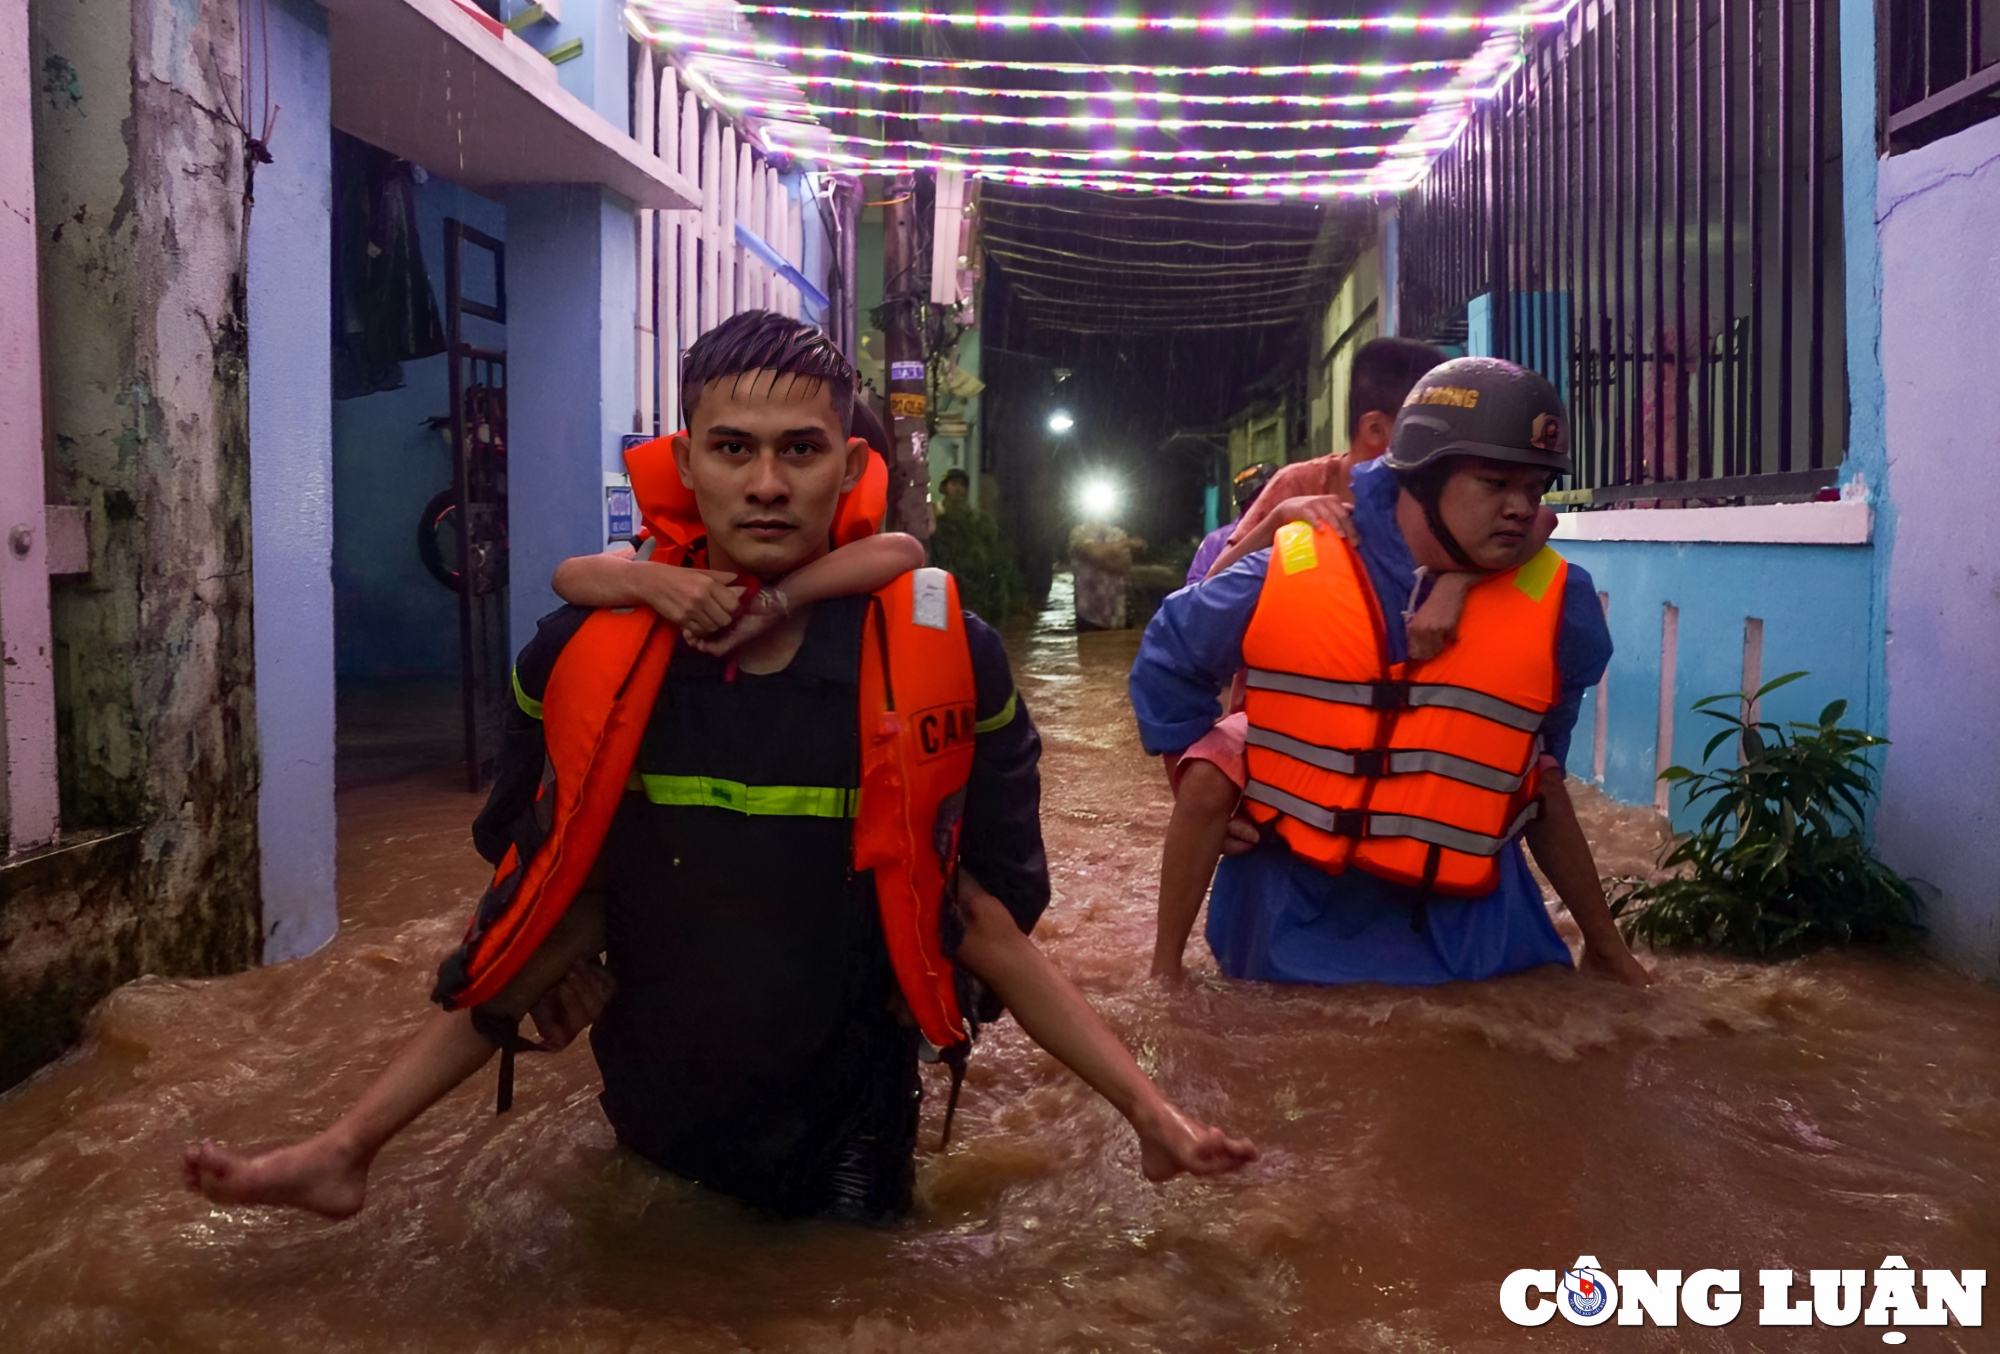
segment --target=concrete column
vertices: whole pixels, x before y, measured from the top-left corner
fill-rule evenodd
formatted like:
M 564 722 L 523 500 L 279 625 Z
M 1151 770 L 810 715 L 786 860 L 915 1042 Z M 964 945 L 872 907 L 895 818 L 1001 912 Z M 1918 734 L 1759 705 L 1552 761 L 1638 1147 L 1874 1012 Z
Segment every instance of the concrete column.
M 595 187 L 551 187 L 518 191 L 508 197 L 508 259 L 510 631 L 514 649 L 533 637 L 535 621 L 559 604 L 549 584 L 555 565 L 568 556 L 601 550 L 605 544 L 604 471 L 623 469 L 618 440 L 629 428 L 635 396 L 634 305 L 637 281 L 635 217 L 631 206 Z
M 0 137 L 0 316 L 8 317 L 0 326 L 0 670 L 0 856 L 20 853 L 52 843 L 58 828 L 55 710 L 46 542 L 40 314 L 32 135 L 24 135 L 31 124 L 33 90 L 26 4 L 0 6 L 0 124 L 16 129 L 14 135 Z
M 328 359 L 330 287 L 331 233 L 330 53 L 324 12 L 304 0 L 269 0 L 269 71 L 256 71 L 284 112 L 270 146 L 274 161 L 257 169 L 248 245 L 249 410 L 254 642 L 261 775 L 258 798 L 264 961 L 273 962 L 311 953 L 337 930 L 334 785 L 335 673 L 331 572 L 333 543 L 331 374 Z M 264 47 L 253 48 L 260 68 Z

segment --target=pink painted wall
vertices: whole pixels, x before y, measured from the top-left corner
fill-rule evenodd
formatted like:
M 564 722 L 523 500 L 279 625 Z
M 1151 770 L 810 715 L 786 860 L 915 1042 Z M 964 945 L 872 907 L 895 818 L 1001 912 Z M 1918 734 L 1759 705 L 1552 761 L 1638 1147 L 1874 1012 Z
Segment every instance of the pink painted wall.
M 56 747 L 45 529 L 41 362 L 32 136 L 19 134 L 31 125 L 32 80 L 26 4 L 0 4 L 0 125 L 16 132 L 0 138 L 0 734 L 4 734 L 4 776 L 0 776 L 0 854 L 15 854 L 50 843 L 57 831 Z

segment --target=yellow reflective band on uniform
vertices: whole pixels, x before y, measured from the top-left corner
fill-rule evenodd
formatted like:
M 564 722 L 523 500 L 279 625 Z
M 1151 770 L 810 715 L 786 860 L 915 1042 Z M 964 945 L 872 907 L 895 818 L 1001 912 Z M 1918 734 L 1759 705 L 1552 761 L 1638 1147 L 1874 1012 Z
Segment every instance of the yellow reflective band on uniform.
M 528 696 L 520 684 L 517 667 L 510 674 L 513 693 L 519 708 L 531 718 L 540 721 L 543 717 L 543 707 L 541 702 Z
M 1545 545 L 1535 556 L 1516 571 L 1514 586 L 1532 600 L 1539 603 L 1544 597 L 1562 562 L 1562 556 Z
M 1288 575 L 1315 568 L 1318 562 L 1312 524 L 1305 522 L 1293 522 L 1277 531 L 1275 542 L 1284 572 Z
M 1000 711 L 985 719 L 976 721 L 974 731 L 976 735 L 992 733 L 1005 727 L 1012 722 L 1017 712 L 1018 702 L 1018 690 L 1010 690 L 1010 694 Z
M 856 815 L 860 790 L 832 787 L 782 786 L 754 786 L 731 780 L 710 777 L 642 774 L 641 781 L 649 802 L 662 805 L 719 808 L 754 816 L 789 816 L 846 819 Z

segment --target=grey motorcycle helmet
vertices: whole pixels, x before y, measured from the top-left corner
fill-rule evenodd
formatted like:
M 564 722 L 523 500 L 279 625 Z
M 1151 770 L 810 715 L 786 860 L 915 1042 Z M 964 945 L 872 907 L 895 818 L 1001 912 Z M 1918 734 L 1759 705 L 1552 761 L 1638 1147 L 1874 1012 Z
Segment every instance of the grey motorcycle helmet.
M 1572 469 L 1568 415 L 1553 385 L 1538 373 L 1498 358 L 1470 357 L 1450 360 L 1426 373 L 1412 388 L 1397 416 L 1384 465 L 1397 472 L 1412 471 L 1445 456 L 1468 455 L 1499 461 L 1540 466 L 1565 475 Z
M 1568 415 L 1555 388 L 1541 374 L 1498 358 L 1470 357 L 1451 360 L 1427 372 L 1412 388 L 1396 418 L 1391 443 L 1382 461 L 1422 508 L 1431 531 L 1459 564 L 1472 568 L 1473 562 L 1446 527 L 1438 511 L 1439 496 L 1452 470 L 1450 458 L 1464 456 L 1544 468 L 1557 475 L 1572 471 Z

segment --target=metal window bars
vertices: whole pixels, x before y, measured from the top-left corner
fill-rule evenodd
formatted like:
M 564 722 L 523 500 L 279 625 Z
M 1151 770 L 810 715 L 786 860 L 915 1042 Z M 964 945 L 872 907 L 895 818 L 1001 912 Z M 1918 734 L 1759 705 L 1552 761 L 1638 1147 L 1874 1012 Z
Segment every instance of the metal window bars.
M 1838 83 L 1837 20 L 1830 0 L 1584 0 L 1562 28 L 1534 37 L 1516 74 L 1486 103 L 1400 207 L 1402 330 L 1511 359 L 1547 374 L 1572 408 L 1576 474 L 1553 498 L 1576 506 L 1709 503 L 1813 497 L 1836 483 L 1846 431 Z
M 1882 149 L 1890 154 L 1910 150 L 2000 114 L 2000 0 L 1879 0 L 1879 18 L 1882 126 L 1879 130 Z

